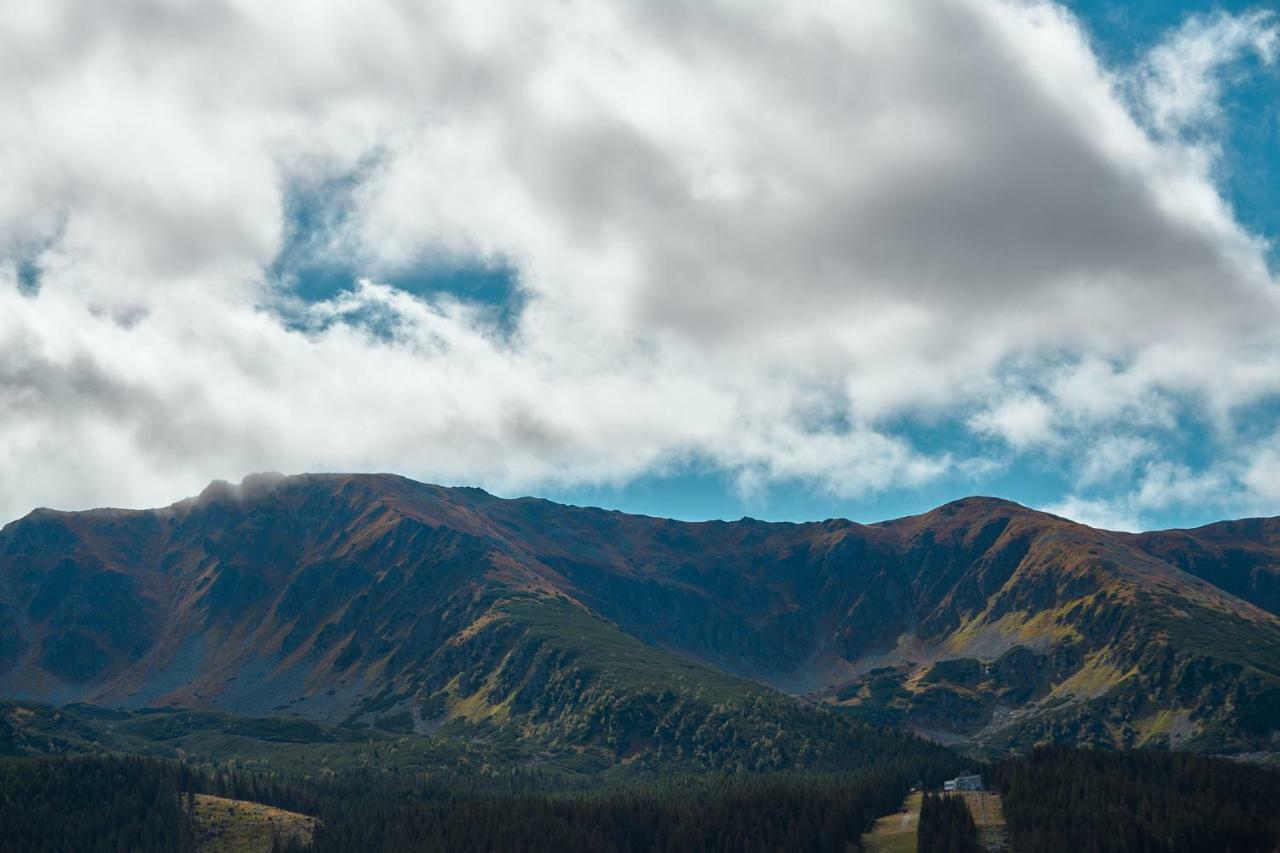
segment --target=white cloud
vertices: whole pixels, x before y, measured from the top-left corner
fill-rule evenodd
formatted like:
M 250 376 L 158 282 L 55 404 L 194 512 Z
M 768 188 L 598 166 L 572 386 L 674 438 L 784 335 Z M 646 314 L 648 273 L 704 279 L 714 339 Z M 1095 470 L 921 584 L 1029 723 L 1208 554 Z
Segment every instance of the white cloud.
M 1061 502 L 1044 507 L 1044 511 L 1099 529 L 1130 532 L 1137 532 L 1143 530 L 1143 522 L 1139 516 L 1130 513 L 1123 503 L 1104 499 L 1084 499 L 1070 495 Z
M 1042 398 L 1026 394 L 1020 394 L 1001 402 L 996 406 L 971 418 L 970 427 L 977 432 L 1002 438 L 1013 448 L 1019 450 L 1053 441 L 1055 437 L 1052 425 L 1053 410 Z
M 1160 460 L 1148 465 L 1136 491 L 1130 498 L 1130 503 L 1136 508 L 1143 511 L 1160 510 L 1175 505 L 1185 506 L 1197 503 L 1208 504 L 1220 503 L 1231 486 L 1230 480 L 1225 471 L 1213 469 L 1196 472 L 1183 464 Z
M 0 517 L 38 504 L 157 503 L 252 469 L 392 469 L 416 476 L 510 488 L 623 480 L 695 461 L 731 471 L 747 489 L 798 478 L 844 496 L 976 469 L 973 460 L 913 447 L 911 421 L 955 421 L 1029 451 L 1045 452 L 1121 428 L 1172 429 L 1171 408 L 1193 404 L 1228 422 L 1235 407 L 1280 390 L 1276 294 L 1258 242 L 1234 221 L 1196 147 L 1143 126 L 1069 14 L 1053 3 L 994 0 L 927 2 L 500 4 L 489 1 L 175 4 L 145 0 L 110 5 L 56 0 L 0 7 L 0 256 L 8 261 L 0 292 Z M 348 213 L 318 242 L 377 278 L 445 256 L 501 263 L 515 269 L 523 305 L 509 331 L 471 304 L 367 284 L 284 322 L 268 272 L 283 243 L 287 190 L 355 174 Z M 1266 16 L 1225 17 L 1257 37 L 1220 36 L 1192 84 L 1168 75 L 1207 50 L 1184 30 L 1148 63 L 1157 128 L 1206 116 L 1227 54 L 1269 50 Z M 35 260 L 42 275 L 38 297 L 19 295 L 16 263 Z
M 1076 484 L 1080 489 L 1106 485 L 1127 477 L 1139 461 L 1154 454 L 1158 449 L 1154 442 L 1140 437 L 1116 435 L 1103 437 L 1093 445 L 1087 446 L 1078 462 L 1078 473 Z
M 1268 473 L 1269 459 L 1265 452 L 1260 457 L 1256 446 L 1242 448 L 1205 469 L 1194 470 L 1185 464 L 1164 458 L 1153 458 L 1142 464 L 1139 475 L 1131 486 L 1105 496 L 1085 496 L 1091 487 L 1106 485 L 1106 479 L 1090 481 L 1088 464 L 1077 481 L 1078 490 L 1045 510 L 1094 526 L 1117 530 L 1136 531 L 1151 528 L 1153 519 L 1169 509 L 1189 510 L 1212 506 L 1224 515 L 1257 514 L 1250 508 L 1263 504 L 1274 505 L 1275 495 L 1258 488 L 1257 475 Z M 1119 454 L 1124 456 L 1120 471 L 1132 466 L 1137 460 L 1153 455 L 1157 448 L 1138 440 L 1129 447 L 1101 446 L 1102 455 Z
M 1212 15 L 1192 16 L 1170 39 L 1153 49 L 1134 75 L 1139 97 L 1150 122 L 1160 133 L 1175 134 L 1198 129 L 1221 119 L 1220 103 L 1228 68 L 1250 54 L 1266 64 L 1272 63 L 1280 46 L 1280 32 L 1274 12 L 1258 10 L 1234 16 L 1222 11 Z
M 1245 502 L 1253 514 L 1267 513 L 1280 502 L 1280 435 L 1255 448 L 1246 457 L 1240 478 L 1245 496 Z

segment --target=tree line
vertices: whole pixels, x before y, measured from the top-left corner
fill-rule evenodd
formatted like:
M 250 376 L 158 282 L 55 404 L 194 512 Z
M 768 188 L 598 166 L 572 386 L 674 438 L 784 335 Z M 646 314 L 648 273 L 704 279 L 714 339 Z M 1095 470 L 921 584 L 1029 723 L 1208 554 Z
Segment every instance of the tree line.
M 912 781 L 923 776 L 936 780 L 954 770 L 951 761 L 936 762 L 932 749 L 864 769 L 841 773 L 698 774 L 624 779 L 565 780 L 532 771 L 513 771 L 476 778 L 351 773 L 322 779 L 221 768 L 196 768 L 169 760 L 105 755 L 0 759 L 0 852 L 86 851 L 90 853 L 183 853 L 193 849 L 192 794 L 199 792 L 269 804 L 319 818 L 311 851 L 524 851 L 730 851 L 845 851 L 874 817 L 896 807 Z M 303 848 L 277 841 L 276 850 L 291 853 Z
M 1280 849 L 1280 774 L 1256 766 L 1181 753 L 1154 751 L 1108 752 L 1062 748 L 1047 748 L 997 764 L 988 775 L 1000 793 L 1010 841 L 1015 851 L 1043 853 L 1268 853 Z
M 176 762 L 124 756 L 89 756 L 72 758 L 0 759 L 0 853 L 183 853 L 194 849 L 192 826 L 180 800 L 190 778 L 189 770 Z
M 322 813 L 311 853 L 339 851 L 510 851 L 514 853 L 538 853 L 554 851 L 601 851 L 605 853 L 652 853 L 693 850 L 774 853 L 779 850 L 843 853 L 874 817 L 896 807 L 910 782 L 901 772 L 881 771 L 864 774 L 792 774 L 683 780 L 591 793 L 478 797 L 438 801 L 395 801 L 378 796 L 350 797 L 335 801 Z
M 923 800 L 918 823 L 917 835 L 918 853 L 982 853 L 983 848 L 979 845 L 976 825 L 963 796 L 956 794 L 940 794 L 926 793 Z
M 936 785 L 956 767 L 928 749 L 845 772 L 799 772 L 630 777 L 566 777 L 516 767 L 481 775 L 405 775 L 355 772 L 320 778 L 219 767 L 194 767 L 170 760 L 108 755 L 0 759 L 0 853 L 70 851 L 89 853 L 185 853 L 194 847 L 189 795 L 198 792 L 273 805 L 319 818 L 310 853 L 342 851 L 613 851 L 617 853 L 688 850 L 735 851 L 845 851 L 875 817 L 894 811 L 912 781 Z M 1143 752 L 1115 753 L 1046 748 L 984 769 L 1001 793 L 1011 847 L 1020 853 L 1261 853 L 1280 849 L 1280 775 L 1259 767 L 1177 753 Z M 979 849 L 973 820 L 961 798 L 929 795 L 924 800 L 918 834 L 920 853 L 966 853 Z M 280 853 L 301 853 L 296 845 L 277 844 Z

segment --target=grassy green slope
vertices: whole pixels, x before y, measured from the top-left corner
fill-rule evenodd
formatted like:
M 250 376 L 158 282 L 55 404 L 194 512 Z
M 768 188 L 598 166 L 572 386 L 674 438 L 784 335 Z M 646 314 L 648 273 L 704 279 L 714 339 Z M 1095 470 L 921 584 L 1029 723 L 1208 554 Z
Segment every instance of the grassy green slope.
M 28 703 L 8 703 L 0 719 L 8 722 L 10 753 L 110 750 L 153 755 L 185 756 L 198 762 L 311 774 L 359 769 L 394 772 L 495 772 L 516 766 L 564 776 L 605 773 L 616 775 L 709 771 L 846 770 L 924 760 L 949 767 L 957 760 L 950 752 L 905 733 L 873 727 L 642 643 L 565 599 L 517 594 L 497 601 L 491 611 L 410 679 L 372 700 L 367 717 L 375 722 L 330 726 L 294 717 L 249 718 L 214 712 L 166 708 L 114 713 L 85 706 L 64 710 Z
M 849 768 L 904 749 L 935 749 L 908 735 L 867 727 L 838 714 L 647 645 L 563 598 L 521 596 L 502 600 L 476 630 L 467 632 L 436 664 L 448 663 L 444 675 L 424 677 L 413 695 L 423 716 L 438 714 L 440 734 L 512 744 L 557 755 L 576 755 L 586 766 L 656 769 L 764 771 L 794 768 Z M 466 674 L 443 680 L 449 671 Z

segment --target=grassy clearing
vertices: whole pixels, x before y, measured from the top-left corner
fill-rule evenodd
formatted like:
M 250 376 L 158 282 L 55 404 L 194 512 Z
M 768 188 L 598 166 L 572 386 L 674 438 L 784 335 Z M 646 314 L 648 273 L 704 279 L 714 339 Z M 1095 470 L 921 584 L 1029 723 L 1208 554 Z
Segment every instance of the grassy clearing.
M 994 792 L 980 791 L 967 791 L 962 794 L 977 826 L 979 841 L 989 853 L 1000 853 L 1009 849 L 1000 796 Z
M 279 837 L 282 841 L 293 839 L 309 844 L 314 830 L 315 818 L 253 802 L 227 799 L 198 793 L 195 798 L 195 821 L 198 853 L 271 853 L 274 838 Z
M 923 798 L 922 792 L 913 792 L 906 798 L 900 811 L 877 819 L 869 833 L 862 838 L 868 853 L 914 853 L 917 849 L 917 833 L 919 814 Z

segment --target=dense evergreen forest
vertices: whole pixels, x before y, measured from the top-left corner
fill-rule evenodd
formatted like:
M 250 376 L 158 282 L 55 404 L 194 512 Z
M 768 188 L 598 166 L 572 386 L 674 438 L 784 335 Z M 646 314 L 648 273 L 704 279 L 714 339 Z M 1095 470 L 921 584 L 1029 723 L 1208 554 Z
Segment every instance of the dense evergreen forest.
M 929 748 L 844 773 L 719 774 L 571 779 L 515 768 L 483 775 L 405 775 L 351 772 L 324 778 L 253 773 L 227 767 L 192 767 L 174 761 L 110 755 L 0 759 L 0 852 L 150 853 L 193 850 L 189 793 L 197 792 L 259 802 L 319 817 L 311 853 L 342 851 L 617 851 L 845 851 L 875 816 L 893 812 L 912 781 L 936 785 L 956 768 Z M 1176 753 L 1152 752 L 1114 753 L 1049 748 L 986 769 L 1002 796 L 1010 841 L 1017 853 L 1245 853 L 1280 850 L 1280 775 L 1258 767 Z M 960 797 L 926 796 L 920 817 L 920 853 L 965 853 L 978 849 L 971 815 Z M 286 853 L 300 850 L 277 844 Z
M 181 793 L 188 787 L 189 772 L 178 763 L 132 757 L 91 756 L 72 758 L 0 759 L 0 853 L 182 853 L 193 849 L 191 825 L 183 808 Z
M 1055 748 L 1035 751 L 1026 757 L 1006 761 L 996 766 L 989 776 L 1002 795 L 1005 818 L 1013 850 L 1040 853 L 1231 853 L 1271 852 L 1280 849 L 1280 775 L 1261 768 L 1186 754 L 1148 751 L 1118 753 Z
M 328 851 L 607 851 L 844 851 L 874 817 L 895 808 L 913 779 L 938 780 L 955 769 L 953 762 L 936 760 L 942 752 L 923 744 L 921 749 L 852 773 L 710 774 L 618 780 L 565 780 L 517 770 L 478 778 L 350 774 L 320 780 L 279 774 L 263 775 L 228 769 L 192 768 L 172 761 L 104 756 L 0 760 L 0 853 L 11 851 L 184 851 L 193 849 L 187 793 L 198 792 L 259 802 L 319 817 L 312 853 Z
M 926 794 L 922 803 L 917 832 L 918 853 L 982 853 L 974 820 L 963 797 L 955 794 Z
M 324 812 L 314 840 L 313 853 L 336 851 L 512 851 L 518 853 L 585 851 L 734 851 L 772 853 L 781 849 L 843 853 L 873 818 L 896 807 L 909 784 L 907 775 L 887 771 L 860 775 L 792 775 L 694 780 L 593 794 L 475 798 L 430 802 L 388 802 L 376 797 L 340 799 Z

